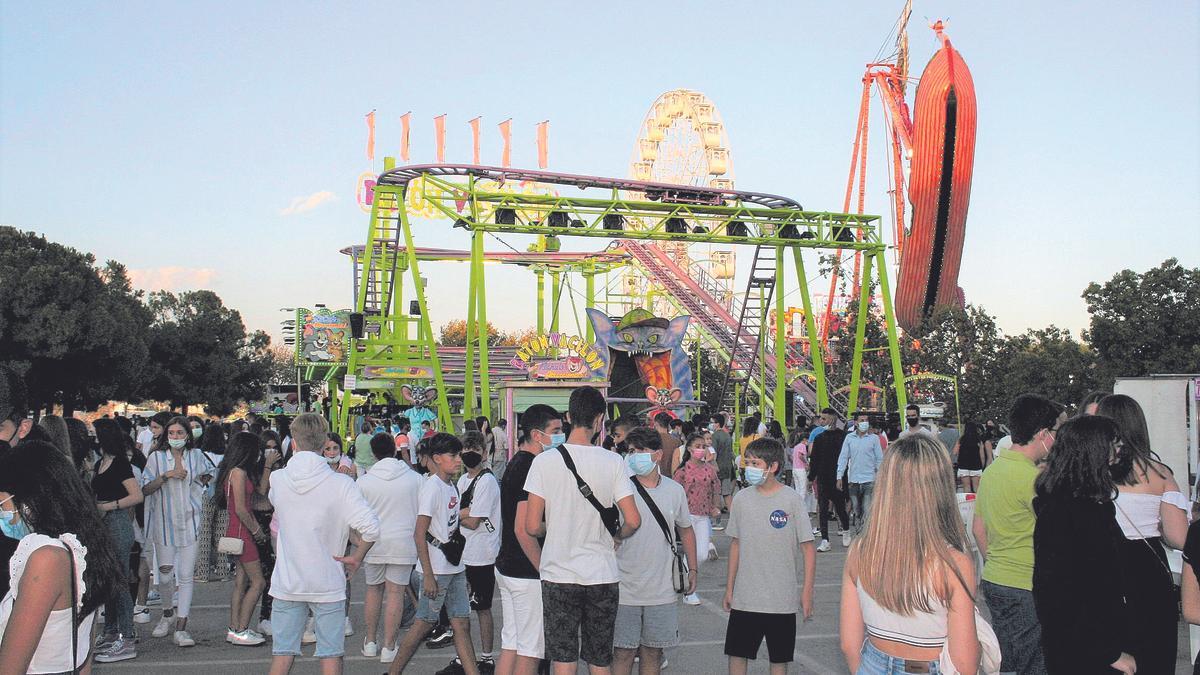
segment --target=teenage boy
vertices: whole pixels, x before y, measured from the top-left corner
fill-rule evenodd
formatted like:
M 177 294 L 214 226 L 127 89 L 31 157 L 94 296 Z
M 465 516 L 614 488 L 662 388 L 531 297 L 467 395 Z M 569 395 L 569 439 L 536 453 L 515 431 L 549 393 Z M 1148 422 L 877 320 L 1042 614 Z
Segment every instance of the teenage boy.
M 855 426 L 853 432 L 846 435 L 839 454 L 836 471 L 838 491 L 843 491 L 848 487 L 850 501 L 855 516 L 853 531 L 855 536 L 861 534 L 870 505 L 875 476 L 883 460 L 883 451 L 879 441 L 879 436 L 870 432 L 869 416 L 865 413 L 857 413 L 855 417 Z M 848 474 L 849 486 L 840 477 Z
M 407 463 L 396 458 L 396 445 L 386 434 L 376 434 L 369 444 L 377 462 L 356 482 L 367 502 L 379 517 L 381 524 L 380 538 L 365 557 L 365 574 L 367 586 L 364 609 L 366 630 L 362 651 L 363 655 L 372 658 L 380 655 L 381 663 L 392 663 L 397 653 L 396 644 L 409 580 L 417 559 L 416 546 L 413 538 L 418 508 L 418 496 L 423 480 Z M 382 648 L 375 642 L 381 609 L 384 615 Z
M 783 447 L 774 439 L 762 438 L 749 444 L 744 454 L 746 480 L 752 488 L 739 491 L 734 499 L 726 532 L 732 539 L 729 554 L 727 585 L 722 607 L 730 612 L 724 650 L 729 657 L 728 672 L 732 675 L 745 675 L 749 659 L 754 659 L 765 636 L 772 675 L 786 674 L 795 647 L 796 611 L 802 607 L 805 621 L 812 617 L 815 559 L 811 522 L 801 496 L 778 481 L 777 477 L 785 461 Z M 801 554 L 803 558 L 803 586 L 799 598 L 791 590 L 799 579 Z
M 1039 395 L 1022 394 L 1016 398 L 1010 413 L 1009 422 L 1013 444 L 1009 451 L 997 455 L 981 476 L 976 499 L 972 529 L 979 550 L 985 560 L 980 587 L 987 602 L 1002 654 L 1001 671 L 1038 675 L 1046 672 L 1041 645 L 1041 630 L 1032 593 L 1034 558 L 1033 536 L 1036 519 L 1032 503 L 1039 469 L 1037 465 L 1048 456 L 1058 428 L 1067 418 L 1061 407 Z
M 495 664 L 493 657 L 494 627 L 491 608 L 495 587 L 495 562 L 499 551 L 501 518 L 500 487 L 493 473 L 483 463 L 486 441 L 481 432 L 469 432 L 463 436 L 462 462 L 467 471 L 457 480 L 460 496 L 460 521 L 466 541 L 463 556 L 471 609 L 475 611 L 479 624 L 481 647 L 478 664 L 480 671 L 486 673 L 494 672 Z
M 457 554 L 451 563 L 442 547 L 452 547 L 460 538 L 459 494 L 451 479 L 461 468 L 461 441 L 451 434 L 442 432 L 425 439 L 426 464 L 430 471 L 420 488 L 414 540 L 420 565 L 414 580 L 419 580 L 420 592 L 416 618 L 400 644 L 399 651 L 389 670 L 390 675 L 401 673 L 427 634 L 438 621 L 439 613 L 444 605 L 454 632 L 453 639 L 458 658 L 458 672 L 474 675 L 479 673 L 471 640 L 469 619 L 470 609 L 466 584 L 465 567 Z
M 682 441 L 671 432 L 671 424 L 674 418 L 666 411 L 657 413 L 654 417 L 654 427 L 660 436 L 663 452 L 663 459 L 660 463 L 660 471 L 664 476 L 670 472 L 670 464 L 676 450 L 682 445 Z
M 592 675 L 608 675 L 613 656 L 613 639 L 618 601 L 620 576 L 615 554 L 615 544 L 633 535 L 641 524 L 625 462 L 619 455 L 592 445 L 592 438 L 602 430 L 607 402 L 597 389 L 585 385 L 574 390 L 569 398 L 568 419 L 572 426 L 567 444 L 553 445 L 533 459 L 525 487 L 529 495 L 524 526 L 529 536 L 546 537 L 539 565 L 542 590 L 546 651 L 556 675 L 575 674 L 578 659 L 588 663 Z M 612 533 L 595 504 L 610 514 L 615 504 L 623 522 Z M 565 462 L 568 455 L 587 491 L 581 487 Z
M 673 575 L 673 547 L 683 546 L 689 570 L 685 592 L 689 594 L 695 591 L 697 576 L 696 542 L 683 486 L 660 474 L 658 462 L 662 453 L 661 439 L 655 431 L 647 428 L 634 428 L 626 438 L 628 448 L 627 461 L 636 482 L 634 499 L 644 526 L 621 544 L 616 553 L 620 572 L 620 598 L 615 625 L 613 675 L 631 675 L 635 654 L 640 658 L 640 675 L 657 675 L 661 670 L 664 649 L 679 644 L 678 604 Z M 646 500 L 653 501 L 667 528 L 665 532 Z M 680 534 L 676 542 L 674 531 Z
M 501 637 L 501 653 L 496 670 L 497 675 L 535 675 L 545 651 L 544 642 L 542 592 L 538 569 L 541 557 L 541 541 L 528 534 L 524 527 L 529 495 L 524 487 L 532 462 L 544 449 L 557 447 L 556 441 L 562 440 L 562 421 L 555 409 L 543 404 L 535 404 L 526 409 L 520 416 L 521 435 L 517 451 L 511 459 L 501 482 L 501 542 L 496 564 L 496 577 L 500 592 L 503 614 Z
M 353 479 L 332 470 L 320 452 L 328 438 L 328 427 L 324 418 L 314 413 L 303 413 L 291 423 L 294 453 L 286 468 L 270 473 L 269 499 L 276 509 L 274 518 L 278 521 L 277 557 L 269 591 L 273 599 L 271 621 L 273 636 L 271 675 L 282 675 L 290 671 L 295 657 L 299 655 L 307 617 L 310 611 L 314 619 L 317 657 L 324 673 L 341 673 L 344 650 L 346 614 L 346 579 L 352 577 L 380 535 L 380 523 Z M 361 542 L 350 555 L 345 555 L 352 528 Z

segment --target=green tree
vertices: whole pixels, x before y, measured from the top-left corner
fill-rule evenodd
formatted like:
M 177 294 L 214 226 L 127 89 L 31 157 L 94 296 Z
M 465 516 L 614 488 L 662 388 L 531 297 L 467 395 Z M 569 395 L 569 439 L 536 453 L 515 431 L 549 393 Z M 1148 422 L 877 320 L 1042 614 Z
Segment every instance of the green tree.
M 92 409 L 108 400 L 135 397 L 145 376 L 150 315 L 131 287 L 124 267 L 113 260 L 98 270 L 93 256 L 47 240 L 33 232 L 22 232 L 10 227 L 0 227 L 0 360 L 24 378 L 33 404 L 39 408 L 61 402 L 67 415 L 79 408 Z
M 907 335 L 901 343 L 903 363 L 907 373 L 928 372 L 950 376 L 957 376 L 961 411 L 964 420 L 976 420 L 1005 415 L 1014 392 L 1006 391 L 1002 353 L 1005 343 L 993 317 L 980 307 L 968 304 L 965 308 L 943 307 L 935 311 L 914 334 Z M 946 401 L 953 401 L 951 390 Z
M 1099 375 L 1095 355 L 1088 346 L 1075 340 L 1067 330 L 1051 326 L 1043 329 L 1032 329 L 1021 335 L 1007 338 L 999 356 L 1004 387 L 1010 398 L 1022 393 L 1038 394 L 1059 402 L 1069 404 L 1079 401 L 1089 392 L 1097 388 Z
M 467 325 L 465 320 L 451 320 L 441 327 L 439 345 L 453 347 L 465 347 L 467 342 Z M 489 322 L 487 322 L 488 345 L 498 345 L 502 340 L 504 335 Z
M 148 304 L 154 318 L 150 333 L 150 356 L 154 367 L 143 398 L 166 400 L 186 412 L 190 403 L 205 402 L 211 415 L 230 414 L 238 402 L 262 398 L 271 373 L 270 337 L 260 331 L 247 335 L 239 312 L 224 306 L 220 298 L 212 291 L 200 290 L 177 294 L 161 291 L 151 294 Z
M 1157 373 L 1194 373 L 1200 366 L 1200 268 L 1184 268 L 1174 257 L 1141 274 L 1128 270 L 1121 271 L 1104 284 L 1090 283 L 1082 295 L 1091 316 L 1090 326 L 1083 337 L 1094 349 L 1104 374 L 1105 384 L 1116 376 L 1142 376 Z

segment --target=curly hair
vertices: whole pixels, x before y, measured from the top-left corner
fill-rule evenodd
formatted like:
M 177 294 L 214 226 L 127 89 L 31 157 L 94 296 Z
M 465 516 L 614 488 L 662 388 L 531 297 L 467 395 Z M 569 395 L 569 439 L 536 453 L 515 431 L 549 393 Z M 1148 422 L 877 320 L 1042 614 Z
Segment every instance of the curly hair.
M 80 616 L 87 617 L 114 593 L 125 591 L 124 583 L 128 576 L 125 564 L 118 561 L 109 533 L 99 514 L 92 494 L 68 459 L 51 444 L 34 441 L 19 444 L 0 459 L 0 491 L 11 494 L 22 518 L 33 532 L 53 537 L 69 533 L 74 535 L 87 550 L 83 578 L 86 586 Z

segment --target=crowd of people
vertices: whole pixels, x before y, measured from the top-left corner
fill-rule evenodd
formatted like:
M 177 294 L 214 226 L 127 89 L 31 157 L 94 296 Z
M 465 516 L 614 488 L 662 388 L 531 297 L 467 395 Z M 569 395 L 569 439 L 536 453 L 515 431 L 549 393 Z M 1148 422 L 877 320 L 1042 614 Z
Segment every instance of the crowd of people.
M 422 645 L 453 645 L 457 656 L 438 674 L 574 672 L 580 659 L 595 673 L 659 673 L 681 637 L 679 603 L 696 604 L 699 573 L 725 577 L 727 671 L 744 674 L 764 643 L 772 674 L 786 672 L 796 646 L 797 622 L 812 617 L 817 552 L 830 551 L 829 518 L 836 516 L 847 555 L 841 592 L 840 643 L 851 672 L 1173 673 L 1179 612 L 1165 547 L 1184 550 L 1183 615 L 1200 624 L 1200 529 L 1188 526 L 1190 504 L 1170 470 L 1151 450 L 1144 416 L 1136 401 L 1124 395 L 1092 396 L 1070 419 L 1064 407 L 1036 395 L 1017 396 L 1005 425 L 968 423 L 950 435 L 922 421 L 919 408 L 910 405 L 902 432 L 865 413 L 846 421 L 827 408 L 814 428 L 798 427 L 787 441 L 778 422 L 748 416 L 734 438 L 727 415 L 608 419 L 608 404 L 596 388 L 573 389 L 565 415 L 541 403 L 521 412 L 511 453 L 507 427 L 469 419 L 460 434 L 412 428 L 405 418 L 366 420 L 345 443 L 317 413 L 219 422 L 163 412 L 143 421 L 119 416 L 94 420 L 91 433 L 80 419 L 46 416 L 34 423 L 19 402 L 0 411 L 0 553 L 3 557 L 0 672 L 54 673 L 136 658 L 140 625 L 155 624 L 148 635 L 184 648 L 196 645 L 187 625 L 196 579 L 232 579 L 226 642 L 239 646 L 272 645 L 272 674 L 288 673 L 303 644 L 313 644 L 323 672 L 340 672 L 347 636 L 355 634 L 349 582 L 361 569 L 366 583 L 360 652 L 401 673 Z M 976 492 L 974 520 L 966 528 L 959 510 L 959 491 Z M 721 530 L 730 540 L 723 571 L 713 536 Z

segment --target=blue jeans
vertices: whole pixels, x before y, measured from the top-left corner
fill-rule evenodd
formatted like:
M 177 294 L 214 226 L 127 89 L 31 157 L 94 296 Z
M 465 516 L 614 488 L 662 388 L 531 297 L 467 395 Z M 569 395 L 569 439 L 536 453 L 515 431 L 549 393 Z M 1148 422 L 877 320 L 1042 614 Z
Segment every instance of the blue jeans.
M 867 638 L 864 642 L 861 652 L 861 660 L 856 675 L 903 675 L 911 671 L 906 669 L 906 660 L 885 654 L 877 648 Z M 928 664 L 928 668 L 920 671 L 935 675 L 940 672 L 938 661 L 920 662 Z
M 325 602 L 302 602 L 273 599 L 271 619 L 273 636 L 272 649 L 273 655 L 301 656 L 301 641 L 310 608 L 314 617 L 317 646 L 314 656 L 318 658 L 331 658 L 344 656 L 344 642 L 345 601 Z
M 1001 672 L 1015 672 L 1021 675 L 1046 675 L 1046 671 L 1041 644 L 1041 627 L 1037 616 L 1034 598 L 1031 591 L 999 585 L 983 580 L 980 585 L 992 617 L 992 624 L 1000 646 L 1002 657 Z
M 130 563 L 130 554 L 134 540 L 132 522 L 128 511 L 125 508 L 106 512 L 103 519 L 114 547 L 114 554 L 119 563 L 119 568 L 125 572 L 118 581 L 111 596 L 105 601 L 105 633 L 110 636 L 118 633 L 131 639 L 134 631 L 133 616 L 134 603 L 129 591 Z
M 867 515 L 872 501 L 873 481 L 864 483 L 849 483 L 848 490 L 851 507 L 855 516 L 853 530 L 855 536 L 862 533 Z
M 444 604 L 448 618 L 468 618 L 471 612 L 468 594 L 465 571 L 450 575 L 435 575 L 438 591 L 436 598 L 429 598 L 423 591 L 423 575 L 419 570 L 414 570 L 415 589 L 419 595 L 416 618 L 430 624 L 436 624 Z

